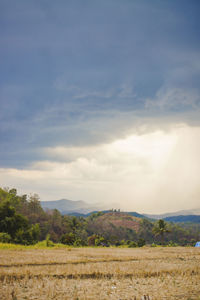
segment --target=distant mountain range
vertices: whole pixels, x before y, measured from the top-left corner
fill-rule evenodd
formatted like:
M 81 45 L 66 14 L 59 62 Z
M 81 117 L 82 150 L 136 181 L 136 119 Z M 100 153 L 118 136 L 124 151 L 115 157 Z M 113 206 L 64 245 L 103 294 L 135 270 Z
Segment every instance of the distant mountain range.
M 55 209 L 59 210 L 62 214 L 66 214 L 75 213 L 86 214 L 92 211 L 99 210 L 101 210 L 101 208 L 97 206 L 92 206 L 89 204 L 83 201 L 74 201 L 66 199 L 60 199 L 62 200 L 48 201 L 41 201 L 41 206 L 45 209 Z
M 178 216 L 195 215 L 200 215 L 200 208 L 197 209 L 183 210 L 182 210 L 174 212 L 161 214 L 145 214 L 143 215 L 149 218 L 156 219 L 164 219 L 170 217 Z
M 93 206 L 81 200 L 77 201 L 74 201 L 66 199 L 60 199 L 62 200 L 48 201 L 41 201 L 41 205 L 45 210 L 49 210 L 56 209 L 60 211 L 63 214 L 78 216 L 82 216 L 86 217 L 92 213 L 100 211 L 107 212 L 111 211 L 109 210 L 111 209 L 107 210 L 103 206 L 98 204 L 95 206 Z M 200 223 L 200 209 L 194 209 L 192 210 L 183 210 L 175 212 L 168 213 L 162 214 L 142 214 L 135 212 L 125 212 L 132 216 L 140 218 L 159 219 L 163 219 L 169 222 L 187 222 Z
M 178 216 L 167 217 L 163 219 L 168 222 L 173 222 L 177 223 L 179 222 L 183 223 L 188 222 L 196 223 L 200 223 L 200 215 L 180 215 Z
M 106 207 L 99 204 L 96 204 L 96 206 L 93 206 L 81 200 L 77 201 L 74 201 L 66 199 L 60 199 L 62 200 L 48 201 L 41 201 L 41 206 L 46 210 L 51 209 L 55 209 L 59 210 L 62 214 L 65 214 L 79 216 L 87 216 L 93 213 L 100 211 L 107 212 L 111 211 L 111 209 L 106 209 Z M 140 214 L 136 212 L 129 212 L 130 215 L 141 218 L 147 217 L 144 215 Z M 118 206 L 115 204 L 113 204 L 113 208 L 114 207 Z

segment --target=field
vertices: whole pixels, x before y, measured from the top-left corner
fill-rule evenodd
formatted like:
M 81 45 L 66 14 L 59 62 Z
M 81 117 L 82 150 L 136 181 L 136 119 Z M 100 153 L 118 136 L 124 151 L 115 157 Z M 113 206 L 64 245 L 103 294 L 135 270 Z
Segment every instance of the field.
M 72 299 L 76 300 L 87 299 L 95 300 L 112 299 L 122 300 L 141 299 L 200 299 L 200 249 L 187 247 L 158 247 L 154 248 L 146 247 L 141 248 L 68 248 L 30 249 L 28 248 L 0 249 L 0 298 L 8 300 L 37 299 Z

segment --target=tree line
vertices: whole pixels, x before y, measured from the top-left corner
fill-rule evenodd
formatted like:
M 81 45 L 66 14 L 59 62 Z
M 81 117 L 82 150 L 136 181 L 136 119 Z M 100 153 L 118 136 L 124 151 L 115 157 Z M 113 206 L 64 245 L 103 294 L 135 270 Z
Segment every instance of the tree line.
M 39 241 L 46 240 L 47 246 L 53 243 L 61 243 L 73 246 L 108 246 L 112 245 L 119 246 L 125 245 L 128 247 L 142 247 L 145 243 L 154 245 L 158 244 L 179 245 L 193 245 L 199 238 L 200 224 L 178 224 L 168 223 L 162 220 L 154 221 L 147 219 L 139 219 L 139 229 L 136 231 L 130 228 L 116 226 L 110 222 L 100 222 L 103 212 L 94 213 L 87 217 L 79 217 L 66 215 L 62 215 L 57 209 L 45 211 L 41 206 L 38 195 L 34 194 L 29 196 L 25 195 L 19 196 L 16 189 L 0 188 L 0 242 L 12 243 L 29 245 L 37 243 Z M 113 214 L 117 213 L 120 219 L 120 212 L 112 212 Z

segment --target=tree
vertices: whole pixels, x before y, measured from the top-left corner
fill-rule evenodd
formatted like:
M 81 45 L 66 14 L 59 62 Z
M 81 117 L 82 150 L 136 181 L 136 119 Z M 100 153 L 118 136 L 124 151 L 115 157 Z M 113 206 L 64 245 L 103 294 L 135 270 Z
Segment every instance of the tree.
M 61 243 L 68 245 L 73 245 L 75 241 L 76 238 L 74 233 L 72 232 L 64 234 L 61 236 Z
M 168 225 L 167 224 L 164 220 L 161 219 L 157 221 L 152 230 L 156 237 L 157 236 L 159 235 L 161 238 L 161 243 L 164 244 L 164 239 L 165 233 L 167 233 L 171 231 L 168 229 Z
M 16 213 L 16 211 L 14 207 L 10 206 L 10 203 L 7 201 L 0 206 L 0 232 L 4 232 L 8 233 L 13 239 L 18 230 L 23 229 L 23 230 L 28 228 L 28 222 L 27 218 L 21 215 Z
M 94 234 L 88 237 L 88 245 L 90 246 L 94 246 L 95 245 L 95 241 L 97 237 L 97 236 L 98 235 Z
M 26 244 L 33 244 L 37 242 L 39 238 L 40 230 L 39 224 L 36 224 L 31 226 L 28 221 L 28 219 L 24 216 L 20 214 L 16 213 L 16 209 L 15 208 L 11 206 L 9 201 L 5 201 L 0 206 L 0 231 L 1 233 L 6 233 L 7 235 L 7 239 L 10 235 L 10 239 L 9 241 L 17 243 Z M 5 238 L 5 234 L 3 236 L 4 240 Z
M 0 232 L 0 243 L 10 243 L 11 241 L 11 237 L 8 233 L 2 232 Z
M 143 247 L 145 244 L 146 243 L 144 239 L 142 238 L 140 238 L 137 243 L 138 247 Z

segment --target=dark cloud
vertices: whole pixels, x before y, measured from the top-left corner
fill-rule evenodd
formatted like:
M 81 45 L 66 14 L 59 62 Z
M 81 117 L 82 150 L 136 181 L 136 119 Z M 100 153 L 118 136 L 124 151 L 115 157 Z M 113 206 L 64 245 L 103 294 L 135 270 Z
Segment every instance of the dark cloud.
M 61 145 L 90 145 L 111 141 L 144 124 L 152 128 L 163 123 L 190 122 L 192 113 L 199 111 L 200 41 L 199 1 L 183 1 L 127 1 L 112 0 L 104 1 L 60 1 L 59 4 L 52 1 L 8 1 L 2 0 L 0 6 L 0 61 L 1 65 L 0 84 L 0 110 L 1 166 L 23 166 L 45 157 L 40 148 Z M 198 122 L 197 112 L 194 119 Z M 178 95 L 173 91 L 179 91 Z

